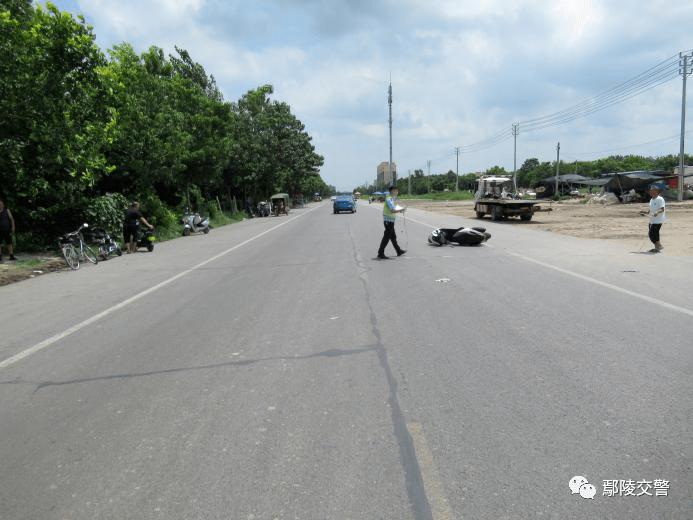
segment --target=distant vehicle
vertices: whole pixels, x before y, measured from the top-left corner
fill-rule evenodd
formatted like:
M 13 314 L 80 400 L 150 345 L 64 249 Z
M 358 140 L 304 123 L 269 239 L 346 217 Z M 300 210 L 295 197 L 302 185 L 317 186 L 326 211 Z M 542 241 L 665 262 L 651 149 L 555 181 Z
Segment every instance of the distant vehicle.
M 337 196 L 333 203 L 333 209 L 335 214 L 344 211 L 350 211 L 351 213 L 355 213 L 357 208 L 355 199 L 350 195 L 344 195 L 340 196 Z
M 330 197 L 331 202 L 332 201 L 335 201 L 337 197 L 338 196 L 334 195 Z
M 541 210 L 539 206 L 535 206 L 540 201 L 534 200 L 525 200 L 517 198 L 519 196 L 511 193 L 512 186 L 511 179 L 506 177 L 486 176 L 482 176 L 478 182 L 478 189 L 475 196 L 475 204 L 474 208 L 477 218 L 483 218 L 486 214 L 490 214 L 493 221 L 503 220 L 509 217 L 519 216 L 521 220 L 526 221 L 531 220 L 534 213 Z
M 279 193 L 272 195 L 271 200 L 272 210 L 272 214 L 276 216 L 283 214 L 288 215 L 289 205 L 289 195 L 285 193 Z

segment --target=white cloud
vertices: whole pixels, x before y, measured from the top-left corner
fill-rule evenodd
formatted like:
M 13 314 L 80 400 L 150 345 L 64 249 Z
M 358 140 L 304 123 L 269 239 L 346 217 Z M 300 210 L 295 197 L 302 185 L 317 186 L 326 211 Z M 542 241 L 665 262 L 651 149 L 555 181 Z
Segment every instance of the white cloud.
M 514 14 L 522 3 L 504 0 L 433 0 L 426 3 L 426 8 L 439 13 L 445 18 L 454 19 L 472 20 L 481 18 L 492 17 L 505 16 Z M 421 2 L 414 2 L 416 5 L 421 6 Z
M 88 22 L 95 26 L 97 37 L 106 35 L 111 45 L 125 40 L 138 45 L 137 50 L 142 51 L 152 45 L 172 50 L 177 42 L 190 41 L 204 30 L 194 23 L 195 17 L 205 8 L 206 0 L 146 0 L 141 1 L 123 0 L 114 1 L 106 0 L 78 0 L 79 8 L 87 14 Z M 143 48 L 139 48 L 140 43 Z
M 362 125 L 359 129 L 360 133 L 366 137 L 377 138 L 384 138 L 388 136 L 387 129 L 385 124 L 371 124 L 367 125 Z
M 605 19 L 604 11 L 600 3 L 592 0 L 563 0 L 555 3 L 549 12 L 549 20 L 554 23 L 552 42 L 564 50 L 572 49 L 580 45 L 589 45 L 593 38 L 600 33 Z
M 185 49 L 214 76 L 226 99 L 235 101 L 248 90 L 270 82 L 275 88 L 274 99 L 287 102 L 314 138 L 317 151 L 325 156 L 324 181 L 346 190 L 374 175 L 377 164 L 387 159 L 389 151 L 387 89 L 391 73 L 393 89 L 393 154 L 401 172 L 425 167 L 430 159 L 436 171 L 455 168 L 454 146 L 476 143 L 505 132 L 508 141 L 460 158 L 461 171 L 481 170 L 497 164 L 512 169 L 511 123 L 550 114 L 616 86 L 672 55 L 692 48 L 689 29 L 693 24 L 693 3 L 658 0 L 634 0 L 626 6 L 599 0 L 382 0 L 377 2 L 274 0 L 243 2 L 236 0 L 78 0 L 79 6 L 104 49 L 125 39 L 140 53 L 153 44 L 172 54 L 174 44 Z M 677 133 L 681 100 L 680 81 L 671 81 L 633 99 L 565 125 L 536 132 L 522 132 L 518 140 L 518 164 L 530 157 L 554 161 L 556 141 L 560 140 L 566 157 L 587 158 L 591 151 L 607 156 L 609 148 L 618 153 L 631 144 L 653 142 Z M 677 153 L 677 147 L 667 142 L 641 147 L 645 154 Z M 55 4 L 73 8 L 76 0 L 56 0 Z

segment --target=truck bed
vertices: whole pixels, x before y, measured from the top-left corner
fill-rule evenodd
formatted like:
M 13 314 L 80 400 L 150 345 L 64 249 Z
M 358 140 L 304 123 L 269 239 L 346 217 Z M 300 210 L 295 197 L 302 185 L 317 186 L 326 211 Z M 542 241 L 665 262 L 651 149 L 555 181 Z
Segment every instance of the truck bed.
M 492 220 L 500 220 L 509 217 L 518 216 L 525 221 L 531 220 L 534 212 L 540 210 L 533 207 L 541 202 L 536 200 L 518 199 L 481 198 L 476 200 L 474 208 L 478 218 L 482 218 L 487 214 L 491 215 Z

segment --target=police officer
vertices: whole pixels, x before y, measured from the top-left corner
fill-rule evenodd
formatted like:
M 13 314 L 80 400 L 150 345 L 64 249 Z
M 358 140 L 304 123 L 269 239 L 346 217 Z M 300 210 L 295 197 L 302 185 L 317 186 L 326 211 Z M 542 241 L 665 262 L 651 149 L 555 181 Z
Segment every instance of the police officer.
M 398 186 L 394 185 L 389 188 L 390 195 L 387 196 L 383 207 L 383 216 L 385 231 L 379 247 L 377 258 L 384 259 L 388 258 L 385 254 L 385 248 L 391 240 L 398 256 L 405 255 L 406 251 L 400 248 L 398 244 L 395 229 L 395 223 L 398 213 L 404 212 L 406 208 L 398 207 L 397 202 L 397 196 L 399 192 Z

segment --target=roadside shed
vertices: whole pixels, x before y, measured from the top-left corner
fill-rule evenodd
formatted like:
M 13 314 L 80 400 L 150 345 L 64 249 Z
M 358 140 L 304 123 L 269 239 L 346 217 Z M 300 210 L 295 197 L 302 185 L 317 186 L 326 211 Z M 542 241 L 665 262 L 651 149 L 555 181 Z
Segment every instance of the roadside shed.
M 648 192 L 650 185 L 662 183 L 673 174 L 660 171 L 635 171 L 633 172 L 618 172 L 612 174 L 604 185 L 604 191 L 613 193 L 620 198 L 625 194 L 633 191 L 639 195 L 645 200 L 649 200 Z
M 580 185 L 592 179 L 581 175 L 573 174 L 558 175 L 558 192 L 562 195 L 568 195 L 572 189 L 573 190 L 575 185 Z M 538 181 L 535 190 L 538 197 L 550 197 L 554 195 L 556 190 L 556 176 L 551 176 Z

